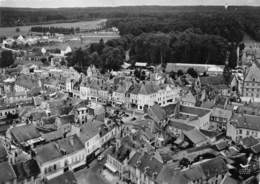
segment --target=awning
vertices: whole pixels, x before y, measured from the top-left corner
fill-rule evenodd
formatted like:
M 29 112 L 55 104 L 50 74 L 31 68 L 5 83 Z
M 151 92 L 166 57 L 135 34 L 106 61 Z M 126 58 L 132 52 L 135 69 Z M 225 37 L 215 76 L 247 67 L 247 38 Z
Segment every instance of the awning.
M 105 163 L 105 165 L 108 169 L 114 173 L 118 170 L 115 168 L 115 167 L 108 163 Z

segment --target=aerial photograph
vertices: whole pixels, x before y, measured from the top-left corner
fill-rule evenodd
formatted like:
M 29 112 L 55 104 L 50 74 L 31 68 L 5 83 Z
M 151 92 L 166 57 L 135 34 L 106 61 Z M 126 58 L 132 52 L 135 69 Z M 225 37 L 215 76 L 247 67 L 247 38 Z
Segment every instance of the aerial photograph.
M 0 0 L 0 184 L 260 184 L 260 0 Z

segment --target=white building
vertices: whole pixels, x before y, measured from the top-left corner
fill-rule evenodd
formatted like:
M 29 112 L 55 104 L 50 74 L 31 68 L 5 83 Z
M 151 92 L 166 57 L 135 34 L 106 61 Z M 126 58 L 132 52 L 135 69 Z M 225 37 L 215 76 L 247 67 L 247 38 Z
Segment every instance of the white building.
M 51 179 L 60 175 L 69 170 L 72 170 L 79 167 L 84 165 L 86 161 L 86 152 L 83 144 L 80 140 L 76 135 L 72 135 L 74 136 L 67 137 L 63 139 L 40 146 L 35 149 L 36 156 L 36 160 L 40 168 L 42 178 Z
M 231 138 L 234 141 L 238 142 L 242 139 L 246 137 L 250 137 L 251 136 L 257 139 L 259 139 L 260 137 L 260 123 L 259 125 L 260 120 L 260 116 L 258 116 L 243 114 L 245 115 L 238 115 L 231 120 L 230 123 L 227 124 L 227 133 L 226 131 L 227 136 Z

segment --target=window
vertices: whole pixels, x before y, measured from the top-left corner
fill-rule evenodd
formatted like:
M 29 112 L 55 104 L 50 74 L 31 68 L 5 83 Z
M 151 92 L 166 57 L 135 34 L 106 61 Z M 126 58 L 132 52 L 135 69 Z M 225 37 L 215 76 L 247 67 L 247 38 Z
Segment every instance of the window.
M 249 135 L 249 131 L 247 129 L 246 135 Z
M 239 134 L 242 134 L 242 129 L 240 129 L 239 132 Z

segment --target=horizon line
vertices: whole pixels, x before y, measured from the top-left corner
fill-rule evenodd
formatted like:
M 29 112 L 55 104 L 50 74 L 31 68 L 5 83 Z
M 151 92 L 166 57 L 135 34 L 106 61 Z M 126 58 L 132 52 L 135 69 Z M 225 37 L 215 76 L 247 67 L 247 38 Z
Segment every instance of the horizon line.
M 126 7 L 225 7 L 225 5 L 221 5 L 218 4 L 214 5 L 129 5 L 109 6 L 88 6 L 82 7 L 78 6 L 72 7 L 74 6 L 68 7 L 33 7 L 17 7 L 19 6 L 10 7 L 6 6 L 2 7 L 0 5 L 0 9 L 4 8 L 15 9 L 64 9 L 77 8 L 81 9 L 88 8 L 109 8 Z M 228 7 L 260 7 L 260 5 L 232 5 L 228 4 Z

